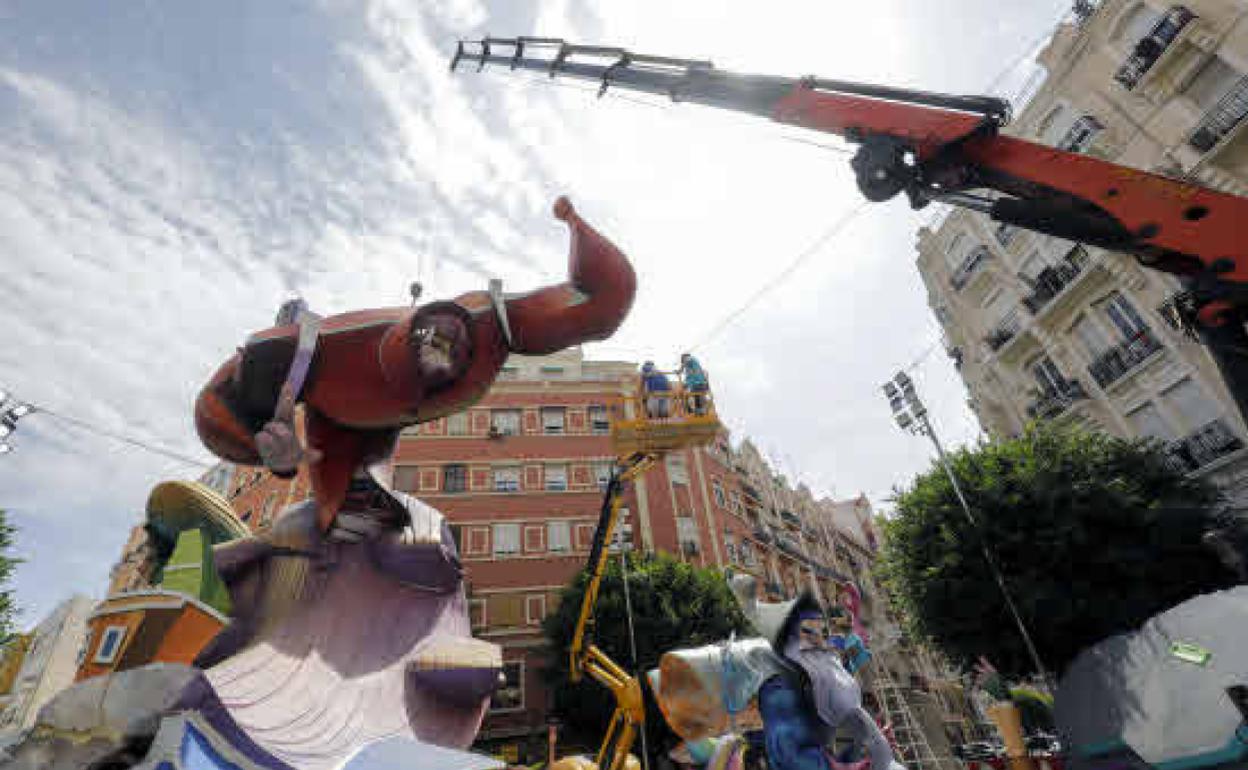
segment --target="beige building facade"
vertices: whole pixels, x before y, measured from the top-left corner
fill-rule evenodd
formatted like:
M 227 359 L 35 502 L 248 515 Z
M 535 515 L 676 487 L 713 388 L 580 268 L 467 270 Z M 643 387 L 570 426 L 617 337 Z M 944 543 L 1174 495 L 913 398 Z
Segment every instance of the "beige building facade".
M 75 595 L 61 603 L 28 634 L 29 640 L 21 665 L 8 691 L 0 695 L 0 736 L 17 734 L 33 726 L 40 708 L 64 688 L 72 684 L 83 652 L 87 634 L 86 621 L 96 602 L 86 596 Z
M 1176 278 L 1144 268 L 1131 257 L 1001 225 L 980 214 L 959 210 L 918 233 L 918 266 L 929 293 L 929 302 L 943 328 L 947 349 L 968 386 L 971 406 L 986 431 L 993 436 L 1017 436 L 1031 419 L 1055 419 L 1126 437 L 1151 436 L 1165 443 L 1175 467 L 1213 479 L 1238 505 L 1248 505 L 1248 455 L 1245 426 L 1214 363 L 1203 347 L 1167 323 L 1166 303 L 1182 288 Z M 1007 131 L 1016 136 L 1248 196 L 1248 4 L 1231 0 L 1193 0 L 1181 6 L 1146 0 L 1108 0 L 1099 4 L 1081 3 L 1037 58 L 1048 75 Z

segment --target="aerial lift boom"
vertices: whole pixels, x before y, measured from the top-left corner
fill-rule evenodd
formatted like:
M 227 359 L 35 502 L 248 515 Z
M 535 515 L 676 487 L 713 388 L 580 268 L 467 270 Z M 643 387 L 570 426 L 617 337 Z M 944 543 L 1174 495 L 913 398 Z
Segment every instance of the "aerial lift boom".
M 999 222 L 1134 255 L 1143 264 L 1182 277 L 1187 288 L 1186 321 L 1209 346 L 1242 412 L 1248 419 L 1248 355 L 1248 337 L 1243 323 L 1248 312 L 1248 239 L 1242 233 L 1248 218 L 1248 200 L 1177 180 L 1000 134 L 1010 117 L 1009 103 L 995 97 L 950 95 L 808 77 L 794 78 L 737 73 L 716 69 L 710 62 L 635 54 L 621 48 L 575 45 L 553 38 L 518 37 L 460 41 L 450 67 L 476 62 L 478 71 L 490 64 L 597 82 L 600 96 L 610 88 L 621 88 L 719 108 L 750 113 L 786 124 L 836 134 L 860 146 L 851 162 L 861 192 L 871 201 L 885 201 L 904 191 L 914 208 L 936 201 L 979 211 Z
M 679 388 L 662 395 L 671 407 L 662 417 L 650 417 L 645 395 L 640 390 L 618 406 L 611 422 L 612 442 L 618 454 L 616 465 L 605 489 L 598 523 L 591 546 L 586 568 L 588 579 L 569 651 L 570 681 L 577 682 L 587 675 L 610 690 L 615 700 L 615 708 L 595 760 L 597 770 L 623 770 L 631 748 L 644 721 L 644 698 L 638 679 L 616 663 L 593 642 L 594 613 L 611 546 L 617 529 L 626 485 L 639 478 L 669 451 L 711 442 L 722 428 L 708 392 L 698 392 L 701 406 L 694 406 L 694 395 Z

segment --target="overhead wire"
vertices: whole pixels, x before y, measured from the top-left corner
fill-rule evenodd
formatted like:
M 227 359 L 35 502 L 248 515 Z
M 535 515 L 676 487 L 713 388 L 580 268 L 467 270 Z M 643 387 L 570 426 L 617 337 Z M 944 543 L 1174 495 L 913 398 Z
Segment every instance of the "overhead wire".
M 124 443 L 139 449 L 187 464 L 203 468 L 213 468 L 213 464 L 198 460 L 172 450 L 98 426 L 88 422 L 59 412 L 29 401 L 22 401 L 33 409 L 31 415 L 40 414 L 50 417 L 63 423 L 96 435 Z

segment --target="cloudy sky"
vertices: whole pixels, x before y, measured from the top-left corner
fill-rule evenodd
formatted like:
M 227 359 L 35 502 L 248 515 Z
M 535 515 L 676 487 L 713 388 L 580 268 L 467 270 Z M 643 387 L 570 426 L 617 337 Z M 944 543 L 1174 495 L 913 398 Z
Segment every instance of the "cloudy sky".
M 0 388 L 64 415 L 207 462 L 190 420 L 198 386 L 248 332 L 268 325 L 281 300 L 300 293 L 321 313 L 406 302 L 407 285 L 418 278 L 432 297 L 483 287 L 492 275 L 519 290 L 561 277 L 567 234 L 548 214 L 553 198 L 568 192 L 584 215 L 625 249 L 638 267 L 641 287 L 633 313 L 615 338 L 587 351 L 593 357 L 670 361 L 695 344 L 713 379 L 727 423 L 816 490 L 845 497 L 865 490 L 877 503 L 930 461 L 926 445 L 894 429 L 878 384 L 929 350 L 938 333 L 914 266 L 914 230 L 926 219 L 898 202 L 866 207 L 798 269 L 726 326 L 721 323 L 859 203 L 845 155 L 835 137 L 802 135 L 756 119 L 647 99 L 595 98 L 586 85 L 503 71 L 448 73 L 446 64 L 457 37 L 525 34 L 628 47 L 639 52 L 711 59 L 722 68 L 790 75 L 811 74 L 965 93 L 1016 91 L 1031 72 L 1029 61 L 998 77 L 1059 19 L 1069 0 L 897 0 L 751 3 L 704 0 L 573 3 L 372 0 L 77 3 L 59 0 L 0 0 Z M 20 528 L 17 595 L 29 623 L 73 590 L 102 595 L 110 566 L 155 482 L 199 474 L 199 467 L 90 434 L 45 414 L 24 420 L 12 454 L 0 457 L 0 504 Z M 977 431 L 949 360 L 937 349 L 913 370 L 949 441 L 973 441 Z

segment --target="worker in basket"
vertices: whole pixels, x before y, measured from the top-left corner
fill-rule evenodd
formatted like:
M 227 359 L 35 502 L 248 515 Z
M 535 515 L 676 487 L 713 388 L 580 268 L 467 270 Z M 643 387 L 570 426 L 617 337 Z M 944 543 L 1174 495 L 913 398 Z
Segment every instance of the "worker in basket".
M 653 419 L 664 419 L 670 417 L 670 398 L 664 395 L 671 392 L 671 384 L 666 375 L 657 369 L 652 361 L 646 361 L 643 365 L 641 373 L 643 391 L 645 395 L 645 406 L 648 418 Z
M 697 360 L 689 352 L 681 355 L 681 365 L 679 371 L 684 389 L 687 395 L 688 410 L 692 415 L 706 415 L 709 389 L 709 382 L 705 371 Z

